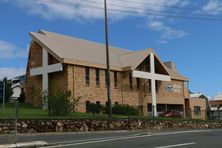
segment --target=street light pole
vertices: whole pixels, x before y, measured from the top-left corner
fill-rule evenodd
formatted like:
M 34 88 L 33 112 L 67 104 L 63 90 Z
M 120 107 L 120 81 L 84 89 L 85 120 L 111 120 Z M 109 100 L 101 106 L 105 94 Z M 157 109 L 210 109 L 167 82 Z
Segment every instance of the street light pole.
M 106 60 L 107 68 L 106 72 L 107 78 L 107 93 L 109 108 L 109 116 L 111 119 L 112 115 L 112 102 L 111 91 L 110 76 L 110 67 L 109 52 L 109 47 L 108 32 L 108 25 L 107 10 L 107 5 L 106 0 L 104 0 L 104 4 L 105 20 L 105 30 L 106 46 Z

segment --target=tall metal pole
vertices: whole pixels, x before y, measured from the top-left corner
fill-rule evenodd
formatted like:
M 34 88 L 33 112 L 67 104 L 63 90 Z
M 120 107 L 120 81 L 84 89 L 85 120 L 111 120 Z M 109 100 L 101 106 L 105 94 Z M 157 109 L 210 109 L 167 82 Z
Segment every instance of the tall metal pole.
M 19 102 L 17 99 L 15 102 L 15 125 L 14 138 L 14 144 L 18 143 L 17 142 L 17 124 L 18 120 L 19 108 L 18 106 Z
M 105 20 L 105 29 L 106 45 L 106 59 L 107 69 L 106 73 L 107 77 L 107 94 L 109 106 L 109 116 L 111 119 L 112 115 L 112 104 L 111 91 L 110 76 L 110 67 L 109 52 L 109 47 L 108 32 L 108 25 L 107 10 L 107 5 L 106 0 L 104 0 L 104 4 Z
M 5 95 L 6 87 L 6 83 L 4 79 L 3 82 L 3 116 L 5 112 Z

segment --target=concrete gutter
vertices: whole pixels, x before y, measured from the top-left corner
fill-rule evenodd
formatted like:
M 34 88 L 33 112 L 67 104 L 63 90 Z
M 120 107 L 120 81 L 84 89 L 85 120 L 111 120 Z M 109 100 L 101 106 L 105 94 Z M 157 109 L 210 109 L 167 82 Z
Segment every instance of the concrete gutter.
M 0 148 L 29 148 L 36 147 L 40 147 L 48 145 L 48 143 L 43 141 L 34 141 L 30 142 L 26 142 L 14 144 L 8 144 L 0 145 Z

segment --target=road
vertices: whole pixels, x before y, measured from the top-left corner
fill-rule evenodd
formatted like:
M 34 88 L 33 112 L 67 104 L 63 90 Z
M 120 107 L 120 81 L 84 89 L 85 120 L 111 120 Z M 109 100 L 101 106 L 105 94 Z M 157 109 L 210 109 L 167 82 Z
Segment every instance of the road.
M 33 140 L 38 142 L 39 140 L 48 142 L 50 145 L 44 148 L 106 148 L 155 148 L 213 148 L 222 148 L 222 139 L 221 141 L 222 133 L 222 129 L 207 129 L 205 130 L 189 130 L 181 131 L 177 130 L 171 131 L 164 131 L 152 132 L 148 131 L 132 132 L 127 131 L 111 132 L 104 132 L 82 133 L 78 134 L 74 133 L 47 134 L 22 135 L 19 135 L 18 140 L 20 142 L 25 142 Z M 0 144 L 7 143 L 9 142 L 9 136 L 4 135 L 0 135 Z

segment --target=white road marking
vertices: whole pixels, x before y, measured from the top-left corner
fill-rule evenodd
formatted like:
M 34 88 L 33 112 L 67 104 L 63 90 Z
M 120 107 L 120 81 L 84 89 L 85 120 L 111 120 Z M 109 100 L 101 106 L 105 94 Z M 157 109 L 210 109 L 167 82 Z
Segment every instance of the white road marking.
M 71 144 L 60 145 L 54 146 L 48 146 L 44 148 L 54 148 L 61 147 L 74 146 L 87 144 L 98 143 L 112 141 L 121 140 L 132 139 L 139 138 L 148 137 L 152 135 L 143 135 L 141 136 L 130 136 L 118 138 L 114 138 L 101 140 L 93 141 L 89 141 L 77 143 Z
M 169 145 L 165 146 L 155 147 L 156 148 L 166 148 L 179 147 L 184 146 L 197 144 L 194 142 L 190 142 L 192 143 L 185 143 L 181 144 Z
M 210 132 L 214 130 L 190 130 L 192 131 L 187 131 L 171 132 L 161 133 L 157 133 L 142 135 L 138 135 L 138 134 L 130 136 L 115 137 L 103 138 L 94 139 L 90 139 L 75 141 L 70 141 L 66 142 L 67 143 L 70 143 L 68 144 L 64 144 L 66 143 L 64 142 L 58 143 L 56 143 L 57 145 L 43 147 L 46 148 L 55 148 L 64 147 L 73 146 L 89 144 L 99 143 L 112 141 L 123 140 L 129 139 L 142 138 L 154 136 L 162 136 L 167 135 L 180 134 L 193 133 Z M 171 145 L 172 148 L 172 146 L 176 147 L 176 146 L 178 147 L 179 145 Z M 168 148 L 166 147 L 158 147 L 161 148 Z M 85 142 L 80 142 L 83 141 Z M 186 144 L 188 144 L 187 142 Z M 183 146 L 182 144 L 181 146 Z
M 179 134 L 194 133 L 208 132 L 212 132 L 214 130 L 192 130 L 188 131 L 183 131 L 171 132 L 157 133 L 153 134 L 157 136 L 163 135 L 166 135 Z

